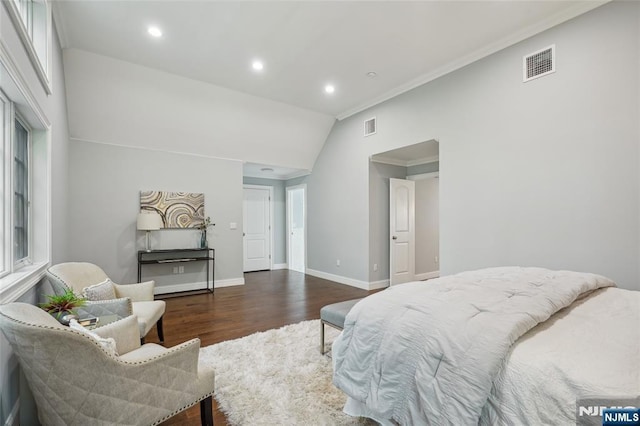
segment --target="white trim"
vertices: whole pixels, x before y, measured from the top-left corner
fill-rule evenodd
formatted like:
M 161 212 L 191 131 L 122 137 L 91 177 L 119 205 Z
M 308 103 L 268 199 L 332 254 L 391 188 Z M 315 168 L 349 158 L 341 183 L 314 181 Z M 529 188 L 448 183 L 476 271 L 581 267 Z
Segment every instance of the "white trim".
M 10 303 L 15 301 L 27 292 L 45 277 L 46 269 L 50 264 L 47 262 L 41 262 L 33 265 L 26 266 L 17 271 L 6 276 L 0 279 L 0 304 Z
M 417 274 L 415 274 L 415 280 L 418 281 L 426 280 L 436 278 L 438 278 L 440 275 L 439 271 L 434 271 L 430 272 Z
M 9 77 L 12 81 L 20 94 L 25 100 L 28 106 L 33 112 L 37 119 L 46 130 L 51 129 L 51 123 L 37 101 L 24 78 L 4 41 L 0 38 L 0 63 L 7 72 Z M 5 93 L 11 100 L 15 101 L 13 93 L 8 93 L 5 87 Z
M 306 269 L 308 264 L 307 249 L 308 232 L 307 211 L 307 184 L 299 184 L 297 185 L 289 186 L 285 188 L 285 211 L 286 233 L 286 259 L 288 264 L 291 264 L 290 253 L 290 235 L 291 235 L 289 211 L 290 207 L 289 195 L 292 190 L 303 189 L 304 195 L 303 215 L 304 229 L 304 268 Z
M 374 281 L 369 283 L 369 290 L 373 290 L 377 289 L 386 288 L 390 286 L 390 282 L 389 278 L 384 280 Z
M 25 25 L 14 1 L 3 1 L 5 7 L 12 22 L 21 41 L 26 53 L 29 58 L 34 70 L 44 89 L 48 95 L 52 95 L 52 87 L 49 73 L 45 69 L 36 52 Z M 47 42 L 46 40 L 47 50 L 45 60 L 50 71 L 52 64 L 51 55 L 52 57 L 52 47 L 51 43 L 52 35 L 52 31 L 51 8 L 48 1 L 44 1 L 46 12 L 46 31 Z
M 240 285 L 244 285 L 245 281 L 244 277 L 239 277 L 241 278 L 234 278 L 222 280 L 216 280 L 214 284 L 215 288 L 227 287 Z
M 281 263 L 277 264 L 274 264 L 272 268 L 272 270 L 279 270 L 288 269 L 288 264 L 286 263 Z
M 425 157 L 411 160 L 407 161 L 407 167 L 417 166 L 418 165 L 429 164 L 437 162 L 439 162 L 439 155 L 434 155 L 436 156 Z
M 203 281 L 203 282 L 186 283 L 165 285 L 156 285 L 154 289 L 154 294 L 159 295 L 190 291 L 201 290 L 206 290 L 207 283 Z M 213 284 L 215 288 L 226 287 L 240 285 L 244 285 L 244 278 L 233 278 L 235 279 L 215 280 Z
M 392 165 L 404 167 L 408 167 L 426 164 L 434 163 L 439 161 L 439 155 L 410 160 L 407 161 L 391 157 L 387 157 L 380 155 L 372 155 L 370 158 L 372 162 Z
M 524 28 L 516 33 L 481 48 L 470 54 L 455 60 L 433 71 L 404 84 L 373 99 L 336 115 L 337 120 L 342 120 L 411 90 L 481 59 L 544 31 L 596 8 L 610 2 L 612 0 L 600 0 L 591 2 L 581 2 L 550 17 L 541 22 Z
M 270 270 L 273 270 L 274 264 L 274 249 L 275 245 L 274 236 L 275 225 L 274 212 L 274 206 L 275 202 L 274 195 L 274 187 L 267 185 L 243 184 L 243 189 L 256 189 L 260 190 L 269 189 L 269 212 L 270 216 L 269 225 L 269 234 L 270 245 L 269 258 Z M 246 225 L 247 224 L 243 223 L 243 265 L 244 263 L 244 251 L 245 247 L 244 242 L 244 229 L 246 229 Z M 244 208 L 244 192 L 243 194 L 243 210 Z M 242 271 L 245 272 L 250 272 L 248 271 Z M 244 264 L 243 267 L 244 270 Z
M 90 143 L 104 145 L 112 146 L 121 148 L 136 149 L 146 151 L 160 152 L 165 153 L 183 155 L 204 158 L 244 163 L 243 160 L 200 154 L 187 152 L 167 150 L 163 149 L 144 147 L 106 142 L 74 137 L 69 137 L 69 141 L 74 141 L 86 143 Z
M 194 283 L 186 283 L 178 284 L 162 285 L 156 284 L 154 288 L 154 294 L 157 295 L 167 294 L 188 291 L 205 290 L 207 284 L 204 282 L 196 282 Z
M 425 173 L 407 176 L 406 179 L 409 180 L 415 181 L 422 180 L 439 177 L 439 172 L 428 172 L 430 173 Z
M 251 178 L 262 179 L 275 180 L 284 181 L 310 175 L 312 170 L 304 169 L 294 171 L 288 174 L 272 176 L 266 177 L 257 173 L 250 173 L 252 172 L 244 173 L 243 171 L 243 177 L 247 177 Z M 247 163 L 244 160 L 243 163 Z
M 281 178 L 281 180 L 288 180 L 297 178 L 310 175 L 312 172 L 312 170 L 306 169 L 305 170 L 301 170 L 297 172 L 292 172 L 292 173 Z
M 18 413 L 19 415 L 20 400 L 18 399 L 15 403 L 9 414 L 5 420 L 4 426 L 19 426 L 19 418 Z
M 307 268 L 306 270 L 306 274 L 338 283 L 347 285 L 365 290 L 371 290 L 380 288 L 387 287 L 389 282 L 388 280 L 376 281 L 371 283 L 350 278 L 336 275 L 328 273 Z

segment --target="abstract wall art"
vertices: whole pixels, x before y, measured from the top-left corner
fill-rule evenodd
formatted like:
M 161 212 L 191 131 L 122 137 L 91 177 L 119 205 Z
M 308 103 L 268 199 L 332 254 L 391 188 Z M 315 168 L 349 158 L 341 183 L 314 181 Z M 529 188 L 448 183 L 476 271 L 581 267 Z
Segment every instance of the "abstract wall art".
M 162 218 L 164 228 L 172 229 L 189 228 L 195 228 L 204 221 L 204 193 L 198 193 L 176 192 L 154 191 L 140 191 L 140 207 L 141 211 L 147 210 L 157 212 Z

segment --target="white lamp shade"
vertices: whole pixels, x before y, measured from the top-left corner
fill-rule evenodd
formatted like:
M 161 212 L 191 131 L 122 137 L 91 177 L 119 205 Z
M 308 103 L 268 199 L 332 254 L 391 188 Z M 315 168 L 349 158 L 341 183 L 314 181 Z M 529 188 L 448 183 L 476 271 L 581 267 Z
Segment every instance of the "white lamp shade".
M 158 230 L 163 227 L 162 218 L 158 213 L 154 212 L 140 212 L 137 217 L 137 229 L 147 231 L 154 230 Z

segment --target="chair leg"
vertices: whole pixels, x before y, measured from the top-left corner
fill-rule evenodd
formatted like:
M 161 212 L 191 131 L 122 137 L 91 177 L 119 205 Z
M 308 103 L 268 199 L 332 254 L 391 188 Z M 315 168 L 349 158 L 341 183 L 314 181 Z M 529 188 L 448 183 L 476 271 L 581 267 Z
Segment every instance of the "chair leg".
M 161 316 L 157 323 L 157 330 L 159 339 L 161 344 L 164 344 L 163 322 L 163 316 Z
M 213 415 L 212 396 L 210 396 L 200 402 L 201 422 L 202 426 L 213 426 L 214 422 L 213 421 Z
M 325 353 L 325 326 L 323 321 L 321 319 L 320 326 L 321 330 L 320 331 L 320 351 L 323 356 Z

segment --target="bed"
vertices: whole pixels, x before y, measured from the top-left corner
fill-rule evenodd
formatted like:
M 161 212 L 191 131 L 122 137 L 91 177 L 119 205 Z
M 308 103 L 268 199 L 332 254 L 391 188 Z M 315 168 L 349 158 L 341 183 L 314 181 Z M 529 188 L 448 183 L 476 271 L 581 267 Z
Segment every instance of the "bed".
M 462 273 L 429 281 L 401 284 L 363 299 L 347 314 L 344 330 L 333 344 L 334 384 L 348 395 L 345 413 L 355 416 L 369 417 L 382 424 L 421 425 L 449 425 L 576 424 L 576 400 L 584 397 L 640 397 L 640 292 L 618 289 L 612 281 L 600 275 L 533 268 L 504 267 Z

